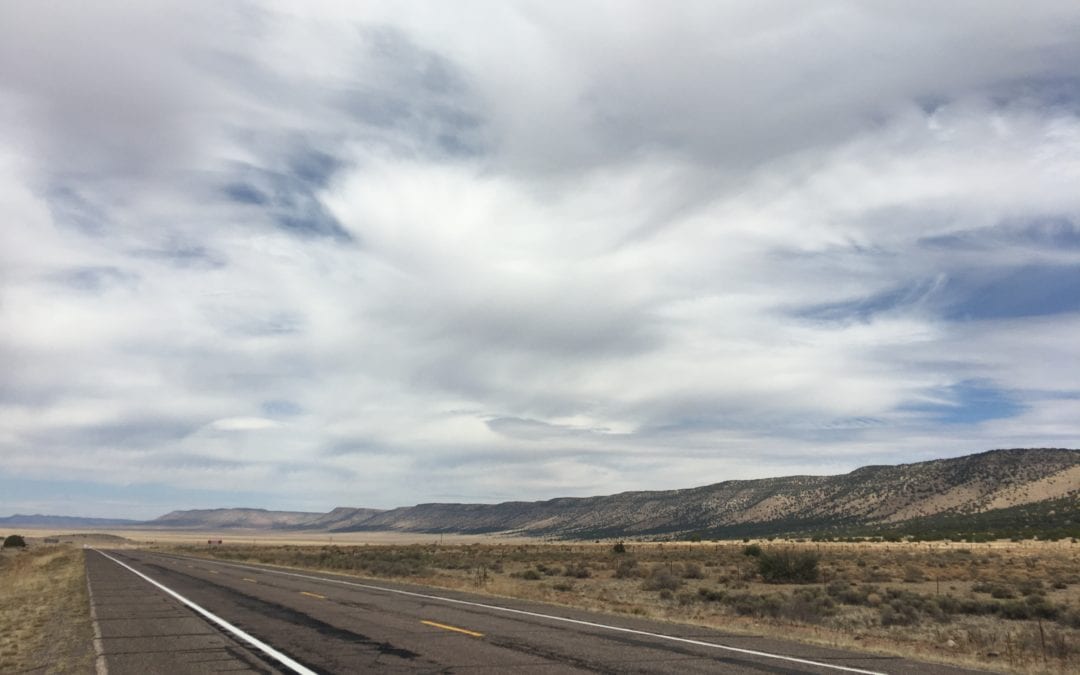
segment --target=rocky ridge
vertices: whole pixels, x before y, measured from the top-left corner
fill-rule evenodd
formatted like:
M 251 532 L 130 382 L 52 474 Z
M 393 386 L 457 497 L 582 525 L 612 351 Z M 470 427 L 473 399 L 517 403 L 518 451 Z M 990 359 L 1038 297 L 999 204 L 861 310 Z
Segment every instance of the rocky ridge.
M 337 531 L 393 531 L 419 533 L 496 533 L 569 538 L 626 537 L 689 533 L 720 537 L 794 533 L 873 525 L 884 526 L 942 514 L 973 514 L 1059 499 L 1080 501 L 1080 449 L 1013 449 L 991 451 L 962 457 L 888 466 L 867 466 L 839 476 L 794 476 L 754 480 L 734 480 L 689 489 L 629 492 L 606 496 L 492 504 L 431 503 L 388 510 L 338 508 L 327 514 L 288 514 L 269 519 L 291 529 Z M 179 515 L 200 512 L 178 512 L 149 523 L 158 527 L 199 520 Z M 244 519 L 248 527 L 259 519 Z

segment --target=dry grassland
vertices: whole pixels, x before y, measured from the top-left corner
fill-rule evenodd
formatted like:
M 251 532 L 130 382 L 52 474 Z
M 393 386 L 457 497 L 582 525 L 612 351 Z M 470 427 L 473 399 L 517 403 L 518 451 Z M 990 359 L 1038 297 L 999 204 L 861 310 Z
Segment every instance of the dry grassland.
M 20 530 L 28 539 L 57 538 L 62 542 L 114 548 L 160 545 L 205 545 L 208 540 L 221 540 L 229 545 L 244 544 L 266 546 L 335 544 L 340 545 L 399 545 L 420 544 L 535 543 L 538 539 L 483 535 L 465 535 L 453 534 L 439 535 L 399 532 L 361 532 L 337 533 L 273 530 L 248 530 L 237 528 L 216 530 L 110 529 L 97 528 L 80 531 L 69 528 L 38 528 Z
M 837 544 L 760 543 L 760 553 L 740 543 L 627 543 L 621 553 L 611 544 L 503 544 L 379 546 L 263 546 L 181 547 L 179 552 L 392 579 L 597 610 L 716 627 L 997 670 L 1030 673 L 1080 672 L 1080 545 Z M 815 560 L 812 576 L 802 583 L 766 583 L 761 561 Z
M 3 550 L 0 554 L 0 673 L 94 673 L 93 631 L 90 616 L 86 582 L 83 550 L 58 544 L 54 546 L 38 546 L 25 550 Z

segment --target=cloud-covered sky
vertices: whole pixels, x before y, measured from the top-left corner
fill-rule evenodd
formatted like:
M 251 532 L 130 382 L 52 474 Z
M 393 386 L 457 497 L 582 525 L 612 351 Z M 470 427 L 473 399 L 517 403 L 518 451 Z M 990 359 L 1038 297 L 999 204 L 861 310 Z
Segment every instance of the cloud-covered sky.
M 915 461 L 1003 447 L 1076 446 L 1080 425 L 1080 10 L 1075 2 L 573 2 L 12 3 L 0 10 L 0 510 L 150 518 L 173 508 L 240 505 L 315 510 L 341 505 L 389 507 L 427 501 L 497 501 L 692 486 L 734 478 L 845 471 L 864 464 Z

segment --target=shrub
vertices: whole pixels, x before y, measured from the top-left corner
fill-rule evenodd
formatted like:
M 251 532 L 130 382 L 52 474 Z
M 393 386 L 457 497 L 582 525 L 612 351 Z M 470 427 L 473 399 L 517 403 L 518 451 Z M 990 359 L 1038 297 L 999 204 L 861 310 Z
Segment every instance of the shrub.
M 832 598 L 823 592 L 820 588 L 811 587 L 796 590 L 782 605 L 780 609 L 780 615 L 790 620 L 807 623 L 819 623 L 826 617 L 836 614 L 835 604 Z
M 704 577 L 700 566 L 692 562 L 687 562 L 684 568 L 682 575 L 684 579 L 703 579 Z
M 632 558 L 625 558 L 627 559 L 620 560 L 615 570 L 614 577 L 618 579 L 630 578 L 639 576 L 639 571 L 637 568 L 638 563 L 636 559 Z
M 750 557 L 759 557 L 762 553 L 762 547 L 757 544 L 751 544 L 743 547 L 743 555 Z
M 1074 628 L 1080 628 L 1080 609 L 1071 609 L 1064 613 L 1063 613 L 1059 620 L 1065 625 Z
M 1005 603 L 1001 606 L 1001 614 L 1004 618 L 1016 620 L 1029 619 L 1033 617 L 1034 613 L 1030 605 L 1026 603 L 1018 601 L 1013 601 Z
M 576 563 L 567 566 L 564 571 L 563 576 L 582 579 L 591 577 L 591 569 L 586 564 L 580 563 Z
M 665 568 L 655 568 L 642 585 L 642 589 L 648 591 L 672 591 L 676 590 L 682 585 L 681 581 Z
M 881 608 L 880 620 L 882 626 L 892 626 L 896 625 L 903 626 L 911 625 L 917 622 L 917 615 L 913 612 L 909 606 L 902 606 L 898 609 L 892 605 L 886 605 Z
M 722 601 L 738 615 L 743 616 L 753 616 L 774 618 L 780 615 L 784 602 L 782 597 L 777 594 L 760 595 L 752 593 L 727 594 Z
M 416 561 L 402 560 L 375 560 L 362 565 L 367 572 L 375 576 L 397 577 L 404 576 L 421 576 L 428 573 L 427 569 Z
M 621 541 L 615 543 L 612 549 L 613 553 L 618 554 L 625 554 L 627 551 L 625 544 Z
M 1057 620 L 1061 614 L 1061 608 L 1047 600 L 1044 596 L 1036 595 L 1026 597 L 1026 603 L 1029 607 L 1031 612 L 1034 617 L 1050 620 Z
M 693 603 L 696 598 L 694 594 L 687 592 L 676 594 L 676 599 L 679 605 L 684 607 L 689 605 Z
M 880 596 L 875 594 L 879 591 L 876 586 L 866 585 L 856 588 L 849 582 L 841 580 L 836 580 L 829 583 L 826 589 L 826 593 L 835 600 L 843 604 L 852 605 L 870 605 L 869 596 L 876 595 L 878 604 L 880 604 Z
M 2 546 L 4 548 L 25 548 L 26 544 L 25 540 L 21 535 L 13 534 L 4 538 Z
M 1044 593 L 1044 587 L 1042 581 L 1037 579 L 1030 579 L 1019 582 L 1018 589 L 1022 595 L 1026 596 L 1039 595 Z
M 534 569 L 528 569 L 515 576 L 517 576 L 524 580 L 537 580 L 541 579 L 541 574 L 538 570 Z
M 973 584 L 971 588 L 972 592 L 981 593 L 990 593 L 993 588 L 993 585 L 987 582 L 983 581 L 978 581 Z
M 907 565 L 904 569 L 904 575 L 903 580 L 907 583 L 916 583 L 925 581 L 925 576 L 922 570 L 918 566 L 912 565 Z
M 699 598 L 704 602 L 720 602 L 725 598 L 726 594 L 723 590 L 713 590 L 702 586 L 698 591 Z
M 766 583 L 812 583 L 818 580 L 818 569 L 819 557 L 817 553 L 809 551 L 781 550 L 776 552 L 762 551 L 758 558 L 758 572 Z

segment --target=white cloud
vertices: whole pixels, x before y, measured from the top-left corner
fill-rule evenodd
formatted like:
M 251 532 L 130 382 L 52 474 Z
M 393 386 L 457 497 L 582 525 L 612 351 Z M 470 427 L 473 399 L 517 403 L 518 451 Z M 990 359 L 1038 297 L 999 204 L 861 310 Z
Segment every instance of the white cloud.
M 1080 16 L 1069 6 L 1042 6 L 1018 26 L 1011 8 L 985 3 L 944 14 L 938 5 L 767 5 L 738 10 L 707 3 L 674 9 L 594 3 L 568 11 L 548 4 L 474 4 L 449 9 L 393 3 L 335 7 L 273 3 L 220 13 L 207 5 L 162 6 L 161 13 L 110 8 L 70 22 L 46 6 L 8 9 L 0 24 L 0 193 L 8 218 L 0 228 L 0 348 L 6 367 L 0 382 L 0 474 L 114 484 L 161 483 L 180 489 L 220 491 L 223 480 L 277 495 L 278 504 L 390 506 L 424 500 L 522 498 L 686 485 L 735 477 L 843 470 L 863 462 L 916 459 L 1008 445 L 1069 444 L 1078 352 L 1070 337 L 1080 303 L 1071 303 L 1080 264 L 1080 119 L 1071 71 Z M 958 416 L 983 389 L 1011 402 L 1001 419 Z M 1058 280 L 1067 290 L 1039 292 L 1041 279 Z M 25 49 L 42 59 L 3 59 Z M 1016 276 L 1018 300 L 1001 290 Z
M 257 417 L 234 417 L 220 419 L 213 421 L 210 425 L 211 428 L 222 431 L 255 431 L 278 428 L 281 425 L 277 422 L 269 419 Z

